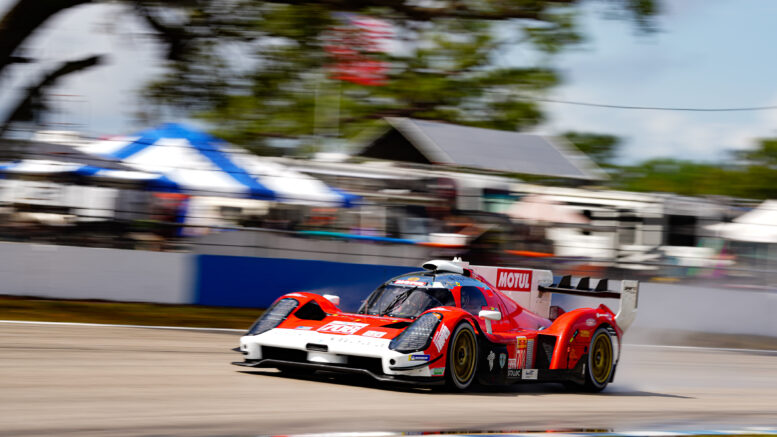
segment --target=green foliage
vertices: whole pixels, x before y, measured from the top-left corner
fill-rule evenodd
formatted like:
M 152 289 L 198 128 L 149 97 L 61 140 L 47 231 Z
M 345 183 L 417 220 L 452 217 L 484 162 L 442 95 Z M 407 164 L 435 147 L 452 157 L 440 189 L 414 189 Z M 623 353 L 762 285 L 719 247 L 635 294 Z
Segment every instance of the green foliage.
M 516 41 L 504 42 L 500 38 L 504 32 L 520 36 L 520 43 L 552 55 L 581 39 L 574 22 L 578 0 L 546 1 L 542 0 L 460 1 L 435 3 L 335 0 L 326 3 L 240 0 L 203 0 L 179 3 L 145 0 L 145 6 L 179 11 L 178 20 L 154 20 L 165 33 L 183 41 L 169 64 L 169 72 L 149 86 L 146 93 L 155 102 L 182 110 L 211 122 L 223 138 L 252 148 L 259 153 L 273 153 L 271 146 L 278 138 L 309 149 L 315 138 L 352 138 L 363 130 L 375 127 L 384 116 L 400 116 L 438 120 L 467 125 L 518 131 L 535 125 L 544 120 L 540 106 L 531 98 L 560 83 L 557 73 L 544 67 L 498 67 L 494 57 Z M 364 14 L 390 23 L 394 32 L 393 48 L 386 53 L 368 53 L 371 58 L 388 63 L 387 79 L 384 86 L 368 86 L 328 79 L 334 59 L 324 50 L 333 28 L 342 25 L 342 12 Z M 622 0 L 616 3 L 641 23 L 654 14 L 653 0 Z
M 771 138 L 773 139 L 760 139 L 758 142 L 758 147 L 754 150 L 741 152 L 737 154 L 739 158 L 756 166 L 760 166 L 777 169 L 777 139 Z
M 703 163 L 665 158 L 650 160 L 635 166 L 619 167 L 613 176 L 611 184 L 616 188 L 629 191 L 656 192 L 665 192 L 691 196 L 720 195 L 742 198 L 763 199 L 777 199 L 777 169 L 763 164 L 726 166 L 714 163 Z
M 575 132 L 568 132 L 561 135 L 574 145 L 579 150 L 590 158 L 597 164 L 604 167 L 612 166 L 612 161 L 617 157 L 617 149 L 620 144 L 620 138 L 611 135 Z
M 617 179 L 620 188 L 631 191 L 667 192 L 688 195 L 723 194 L 731 187 L 727 184 L 731 175 L 729 171 L 712 164 L 705 164 L 688 161 L 663 158 L 646 161 L 638 166 L 628 167 L 620 167 Z
M 609 135 L 574 132 L 568 132 L 562 135 L 609 173 L 610 179 L 606 184 L 613 188 L 628 191 L 651 192 L 662 192 L 693 196 L 720 195 L 742 198 L 762 199 L 777 198 L 777 139 L 760 139 L 756 149 L 734 153 L 732 163 L 703 163 L 686 160 L 664 158 L 652 159 L 632 166 L 620 166 L 613 164 L 620 142 L 619 138 Z

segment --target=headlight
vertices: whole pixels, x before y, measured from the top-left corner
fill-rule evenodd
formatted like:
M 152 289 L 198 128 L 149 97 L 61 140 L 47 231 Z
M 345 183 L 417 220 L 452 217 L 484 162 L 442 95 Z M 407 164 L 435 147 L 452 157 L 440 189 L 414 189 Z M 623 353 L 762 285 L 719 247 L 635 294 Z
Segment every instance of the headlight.
M 264 313 L 253 325 L 249 330 L 247 335 L 257 335 L 265 332 L 278 326 L 282 321 L 286 319 L 291 312 L 297 307 L 299 303 L 297 300 L 290 298 L 284 298 L 279 301 Z
M 420 317 L 414 322 L 403 332 L 391 341 L 389 345 L 390 349 L 400 352 L 405 353 L 423 350 L 427 348 L 431 340 L 431 337 L 435 330 L 442 316 L 437 313 L 427 313 Z

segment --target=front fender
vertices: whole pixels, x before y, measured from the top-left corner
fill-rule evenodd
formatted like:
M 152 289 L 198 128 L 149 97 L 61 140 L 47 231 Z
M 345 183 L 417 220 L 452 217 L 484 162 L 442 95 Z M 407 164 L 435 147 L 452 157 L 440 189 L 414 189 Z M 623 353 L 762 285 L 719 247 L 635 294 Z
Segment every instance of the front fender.
M 293 298 L 299 302 L 299 305 L 295 312 L 311 300 L 316 302 L 320 306 L 322 310 L 328 314 L 335 314 L 343 312 L 336 305 L 324 297 L 318 294 L 307 292 L 295 292 L 291 293 L 288 293 L 278 298 L 278 300 L 285 298 Z
M 437 313 L 443 315 L 442 323 L 452 332 L 461 321 L 465 321 L 470 324 L 478 335 L 484 335 L 486 334 L 481 328 L 475 317 L 468 312 L 460 308 L 454 307 L 438 307 L 427 310 L 422 314 L 431 313 Z

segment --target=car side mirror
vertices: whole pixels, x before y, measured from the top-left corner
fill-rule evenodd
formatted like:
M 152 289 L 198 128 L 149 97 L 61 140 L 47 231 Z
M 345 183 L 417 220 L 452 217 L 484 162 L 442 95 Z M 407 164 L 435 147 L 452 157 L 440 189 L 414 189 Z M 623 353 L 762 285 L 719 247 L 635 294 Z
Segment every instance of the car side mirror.
M 485 320 L 487 333 L 492 334 L 492 330 L 491 321 L 496 321 L 501 320 L 502 317 L 501 312 L 494 310 L 481 310 L 478 314 L 479 317 Z
M 336 295 L 324 294 L 323 297 L 328 300 L 336 306 L 339 306 L 340 302 L 340 297 Z

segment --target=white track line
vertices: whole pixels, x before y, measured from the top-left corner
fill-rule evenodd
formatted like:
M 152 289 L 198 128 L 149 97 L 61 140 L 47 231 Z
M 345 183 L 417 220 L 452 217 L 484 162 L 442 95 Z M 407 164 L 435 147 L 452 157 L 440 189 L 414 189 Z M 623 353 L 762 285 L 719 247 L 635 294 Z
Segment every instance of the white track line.
M 428 435 L 441 437 L 457 435 L 487 437 L 687 437 L 711 435 L 732 436 L 745 434 L 766 435 L 777 435 L 777 429 L 767 428 L 744 428 L 746 429 L 723 430 L 677 431 L 643 430 L 627 431 L 583 432 L 498 432 L 468 432 L 464 433 L 458 432 L 449 432 L 429 433 Z M 283 437 L 341 437 L 370 436 L 374 437 L 385 436 L 401 436 L 409 434 L 397 432 L 368 432 L 364 433 L 354 432 L 334 432 L 330 433 L 300 434 L 288 434 Z
M 33 321 L 0 320 L 0 323 L 15 324 L 26 324 L 49 325 L 81 326 L 92 327 L 110 327 L 133 328 L 159 329 L 176 330 L 207 331 L 236 332 L 246 332 L 247 329 L 210 328 L 187 327 L 171 326 L 134 325 L 116 324 L 79 323 L 69 322 L 57 322 Z
M 735 352 L 754 353 L 777 354 L 777 350 L 769 349 L 759 349 L 737 348 L 708 347 L 696 346 L 659 345 L 651 344 L 632 344 L 626 343 L 622 346 L 625 348 L 629 347 L 646 348 L 676 349 L 679 350 L 703 350 L 712 351 Z

